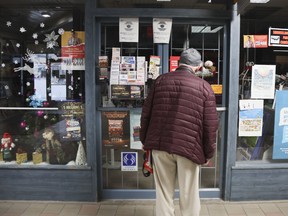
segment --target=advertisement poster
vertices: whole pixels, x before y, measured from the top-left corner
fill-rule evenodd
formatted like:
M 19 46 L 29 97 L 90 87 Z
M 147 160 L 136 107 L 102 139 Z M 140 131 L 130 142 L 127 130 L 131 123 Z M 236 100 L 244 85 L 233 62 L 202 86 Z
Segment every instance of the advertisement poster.
M 288 45 L 288 29 L 278 28 L 269 28 L 269 46 L 283 47 L 287 47 Z
M 139 19 L 137 18 L 119 18 L 119 42 L 134 42 L 138 43 L 139 37 Z
M 138 171 L 138 153 L 136 152 L 121 152 L 121 171 Z
M 252 68 L 251 92 L 251 98 L 264 99 L 273 99 L 274 97 L 275 87 L 275 83 L 276 65 L 254 65 Z
M 132 109 L 134 110 L 130 110 L 130 148 L 133 149 L 142 149 L 142 144 L 140 140 L 140 123 L 141 113 L 141 109 Z
M 240 100 L 239 103 L 239 136 L 262 136 L 263 114 L 264 101 L 262 100 Z
M 170 56 L 170 72 L 175 71 L 178 67 L 178 63 L 180 59 L 180 56 Z
M 105 112 L 102 112 L 102 142 L 105 147 L 111 147 L 115 148 L 120 147 L 128 147 L 130 143 L 130 121 L 129 112 L 127 111 L 109 111 Z
M 274 128 L 273 153 L 272 158 L 275 159 L 288 159 L 288 99 L 287 101 L 288 96 L 288 92 L 287 90 L 283 90 L 281 91 L 277 91 L 276 94 L 275 116 Z
M 61 64 L 62 70 L 85 70 L 85 32 L 83 31 L 66 31 L 62 34 L 61 41 L 62 46 L 61 49 L 61 56 L 62 62 Z
M 158 18 L 153 18 L 153 42 L 156 43 L 163 43 L 168 44 L 170 40 L 171 31 L 172 25 L 172 19 Z
M 243 35 L 243 44 L 244 48 L 267 48 L 268 46 L 268 36 L 266 35 Z

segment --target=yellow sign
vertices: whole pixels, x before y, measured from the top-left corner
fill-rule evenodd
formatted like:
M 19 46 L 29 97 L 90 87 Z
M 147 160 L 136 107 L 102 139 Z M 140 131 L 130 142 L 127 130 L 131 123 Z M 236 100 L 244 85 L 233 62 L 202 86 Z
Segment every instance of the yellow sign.
M 213 91 L 214 91 L 215 94 L 222 94 L 222 85 L 212 84 L 211 86 Z

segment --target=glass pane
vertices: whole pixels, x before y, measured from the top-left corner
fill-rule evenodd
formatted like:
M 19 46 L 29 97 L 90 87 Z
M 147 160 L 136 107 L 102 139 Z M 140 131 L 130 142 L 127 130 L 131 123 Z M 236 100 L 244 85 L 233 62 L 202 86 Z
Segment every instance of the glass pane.
M 50 9 L 45 11 L 51 17 L 43 17 L 44 13 L 30 5 L 19 8 L 15 6 L 8 9 L 0 9 L 1 32 L 0 37 L 1 52 L 0 59 L 1 64 L 0 73 L 0 118 L 1 124 L 0 131 L 2 144 L 0 158 L 0 165 L 16 164 L 25 165 L 47 165 L 51 164 L 70 165 L 86 165 L 85 118 L 84 108 L 85 102 L 85 49 L 85 36 L 84 27 L 78 22 L 84 19 L 84 5 L 74 10 L 72 6 L 63 9 L 61 5 L 56 5 Z M 14 15 L 18 14 L 17 20 Z
M 204 79 L 211 84 L 214 90 L 216 97 L 217 105 L 220 106 L 223 104 L 222 98 L 223 80 L 223 72 L 224 74 L 223 65 L 223 26 L 215 25 L 176 24 L 173 24 L 170 47 L 171 51 L 170 55 L 174 57 L 179 57 L 181 53 L 184 49 L 191 48 L 195 48 L 201 53 L 204 65 L 201 71 L 197 72 L 196 75 Z M 170 56 L 170 64 L 172 63 L 172 59 Z

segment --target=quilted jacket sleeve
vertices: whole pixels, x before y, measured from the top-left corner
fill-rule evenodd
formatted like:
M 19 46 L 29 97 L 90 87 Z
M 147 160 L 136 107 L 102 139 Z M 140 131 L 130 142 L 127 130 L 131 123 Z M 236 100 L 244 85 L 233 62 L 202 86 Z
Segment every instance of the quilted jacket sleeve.
M 205 85 L 204 90 L 205 88 L 206 95 L 206 99 L 204 105 L 204 109 L 203 130 L 203 144 L 204 152 L 206 160 L 212 158 L 215 152 L 216 148 L 216 134 L 218 127 L 218 117 L 216 109 L 216 102 L 214 93 L 210 85 Z
M 147 97 L 145 100 L 144 104 L 142 108 L 141 120 L 140 127 L 141 125 L 140 134 L 140 141 L 141 141 L 143 145 L 145 145 L 145 141 L 146 135 L 149 125 L 150 120 L 153 107 L 153 100 L 155 88 L 155 85 L 152 85 Z

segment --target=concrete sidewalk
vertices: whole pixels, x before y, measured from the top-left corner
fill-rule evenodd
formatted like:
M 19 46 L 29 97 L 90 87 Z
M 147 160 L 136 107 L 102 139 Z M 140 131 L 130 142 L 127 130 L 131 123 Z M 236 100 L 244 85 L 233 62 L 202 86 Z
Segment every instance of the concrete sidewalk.
M 139 200 L 133 201 L 125 200 L 121 201 L 117 200 L 108 200 L 110 201 L 92 202 L 68 202 L 36 201 L 0 201 L 0 216 L 155 216 L 155 204 L 154 200 Z M 219 200 L 201 200 L 202 209 L 201 210 L 201 216 L 288 216 L 288 200 L 273 201 L 233 202 L 226 202 Z M 178 208 L 180 207 L 176 204 L 176 216 L 179 216 Z

